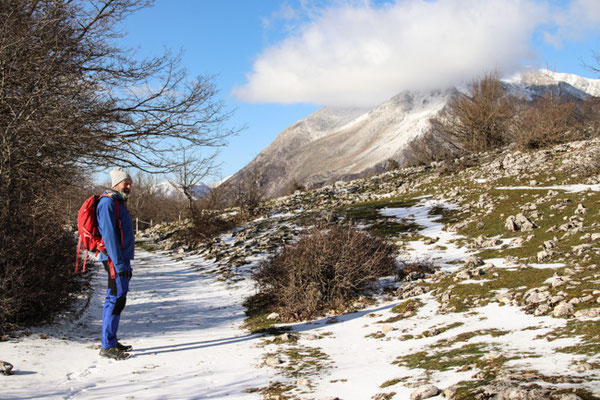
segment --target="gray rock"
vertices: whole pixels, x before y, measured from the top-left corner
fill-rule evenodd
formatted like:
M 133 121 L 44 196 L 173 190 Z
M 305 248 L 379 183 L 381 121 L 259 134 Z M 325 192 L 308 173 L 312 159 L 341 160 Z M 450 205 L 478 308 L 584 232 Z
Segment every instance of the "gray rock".
M 381 327 L 380 331 L 384 334 L 386 334 L 395 330 L 395 328 L 393 326 L 389 325 L 385 325 Z
M 274 313 L 269 314 L 266 318 L 268 319 L 266 320 L 275 320 L 279 319 L 280 315 L 279 314 L 274 312 Z
M 592 245 L 588 243 L 586 243 L 584 244 L 578 245 L 573 247 L 573 251 L 576 255 L 580 255 L 584 252 L 588 250 L 592 249 Z
M 515 218 L 515 222 L 521 231 L 530 231 L 537 227 L 537 225 L 520 212 L 519 214 L 517 214 Z
M 504 226 L 507 230 L 514 232 L 515 232 L 519 230 L 519 226 L 516 224 L 516 220 L 514 216 L 509 216 L 506 220 Z
M 272 357 L 267 357 L 265 360 L 265 364 L 269 366 L 277 366 L 283 363 L 283 360 L 276 356 Z
M 550 306 L 546 304 L 542 304 L 538 306 L 534 312 L 534 315 L 537 316 L 541 316 L 547 314 L 550 310 Z
M 483 260 L 479 257 L 475 256 L 468 256 L 465 260 L 465 266 L 468 267 L 475 267 L 479 266 L 484 265 L 484 264 Z
M 410 398 L 412 400 L 420 400 L 430 398 L 435 396 L 439 394 L 440 390 L 440 389 L 433 385 L 425 385 L 418 387 L 416 390 L 411 393 Z
M 13 365 L 5 361 L 1 361 L 0 359 L 0 374 L 7 375 L 12 375 L 12 373 Z
M 562 302 L 554 308 L 553 312 L 553 316 L 556 317 L 567 317 L 573 314 L 574 310 L 574 308 L 573 304 Z
M 590 309 L 585 309 L 577 311 L 574 315 L 575 317 L 580 318 L 595 318 L 600 317 L 600 308 L 588 308 Z
M 558 400 L 582 400 L 582 398 L 577 395 L 573 393 L 569 393 L 571 394 L 564 394 L 559 397 Z
M 456 394 L 457 390 L 457 388 L 455 387 L 450 387 L 443 390 L 442 395 L 445 398 L 449 399 L 453 399 Z

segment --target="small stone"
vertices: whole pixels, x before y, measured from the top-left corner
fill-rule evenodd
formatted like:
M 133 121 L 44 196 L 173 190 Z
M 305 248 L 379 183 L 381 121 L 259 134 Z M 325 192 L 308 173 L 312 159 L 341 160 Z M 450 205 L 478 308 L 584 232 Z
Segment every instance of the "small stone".
M 564 394 L 558 399 L 561 400 L 583 400 L 582 398 L 577 395 L 573 393 L 569 393 L 571 394 Z
M 554 308 L 553 312 L 553 316 L 556 317 L 567 317 L 573 314 L 574 310 L 574 308 L 573 304 L 562 302 Z
M 538 306 L 534 312 L 534 315 L 537 316 L 541 316 L 547 314 L 550 310 L 550 306 L 546 304 L 542 304 Z
M 385 325 L 381 327 L 380 331 L 384 334 L 386 334 L 390 332 L 395 330 L 395 328 L 393 326 L 389 325 Z
M 0 374 L 7 375 L 12 375 L 12 373 L 13 365 L 5 361 L 1 361 L 0 359 Z
M 454 387 L 450 387 L 443 390 L 442 395 L 445 398 L 449 399 L 453 399 L 456 394 L 457 390 L 458 389 Z
M 519 230 L 519 226 L 516 223 L 515 217 L 514 216 L 510 216 L 505 220 L 505 224 L 504 225 L 506 229 L 510 231 L 515 232 Z
M 484 264 L 483 260 L 479 257 L 473 256 L 468 256 L 465 260 L 465 266 L 471 266 L 475 267 L 479 266 L 484 265 Z
M 436 396 L 440 391 L 440 389 L 433 385 L 425 385 L 418 387 L 416 390 L 411 393 L 410 398 L 412 400 L 420 400 L 430 398 Z
M 502 357 L 502 354 L 501 354 L 497 352 L 491 352 L 482 357 L 481 360 L 485 362 L 490 362 Z
M 276 366 L 281 364 L 284 362 L 278 357 L 269 357 L 265 359 L 265 364 L 269 366 Z
M 575 368 L 576 371 L 581 373 L 587 371 L 594 369 L 594 368 L 591 364 L 587 363 L 582 363 Z
M 588 308 L 590 309 L 585 309 L 577 311 L 574 315 L 575 317 L 580 318 L 595 318 L 600 317 L 600 308 Z
M 299 386 L 308 386 L 309 382 L 308 379 L 301 378 L 296 381 L 296 385 Z
M 266 317 L 267 319 L 268 320 L 276 320 L 280 318 L 280 315 L 277 313 L 274 312 L 270 314 Z

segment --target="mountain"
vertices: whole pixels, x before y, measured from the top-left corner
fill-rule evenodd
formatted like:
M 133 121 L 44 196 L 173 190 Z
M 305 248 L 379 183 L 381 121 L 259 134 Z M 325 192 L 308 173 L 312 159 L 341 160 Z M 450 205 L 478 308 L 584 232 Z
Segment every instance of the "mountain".
M 240 184 L 248 174 L 260 174 L 262 191 L 269 198 L 286 195 L 295 184 L 316 187 L 342 180 L 352 179 L 382 171 L 387 160 L 392 159 L 402 163 L 403 154 L 409 142 L 428 130 L 430 118 L 437 115 L 454 95 L 460 92 L 468 92 L 468 88 L 449 88 L 449 89 L 424 92 L 405 91 L 372 109 L 324 107 L 281 132 L 275 140 L 245 167 L 225 182 L 225 186 L 234 187 Z M 584 99 L 589 96 L 600 96 L 600 80 L 584 78 L 576 75 L 541 70 L 527 72 L 502 80 L 504 86 L 516 96 L 531 100 L 549 91 L 557 92 L 578 99 Z
M 184 195 L 181 189 L 177 188 L 174 184 L 169 181 L 164 181 L 154 186 L 155 193 L 160 194 L 166 197 L 173 197 L 184 198 Z M 211 191 L 211 187 L 207 184 L 201 183 L 192 188 L 192 194 L 195 199 L 198 200 Z

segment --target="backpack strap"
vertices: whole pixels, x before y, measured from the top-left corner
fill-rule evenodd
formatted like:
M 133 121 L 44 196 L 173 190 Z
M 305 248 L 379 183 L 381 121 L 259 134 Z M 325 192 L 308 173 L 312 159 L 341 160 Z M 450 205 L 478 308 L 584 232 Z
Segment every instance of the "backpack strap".
M 119 228 L 120 234 L 121 249 L 125 248 L 124 247 L 124 239 L 123 232 L 121 224 L 121 219 L 120 221 L 119 216 L 120 208 L 119 201 L 113 198 L 112 195 L 108 194 L 103 194 L 99 197 L 108 197 L 112 199 L 115 203 L 116 209 L 115 216 L 115 220 Z

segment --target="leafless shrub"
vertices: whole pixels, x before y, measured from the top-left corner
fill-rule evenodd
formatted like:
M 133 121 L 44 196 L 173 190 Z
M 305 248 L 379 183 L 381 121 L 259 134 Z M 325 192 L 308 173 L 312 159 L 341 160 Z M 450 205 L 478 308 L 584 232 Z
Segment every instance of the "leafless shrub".
M 436 272 L 436 267 L 432 260 L 428 259 L 410 258 L 402 260 L 396 276 L 398 280 L 406 280 L 413 281 L 411 280 L 421 279 Z
M 193 244 L 200 242 L 206 242 L 219 235 L 233 228 L 237 224 L 233 219 L 223 217 L 218 211 L 203 209 L 196 209 L 193 214 L 192 227 L 189 233 L 189 241 Z
M 141 221 L 139 225 L 140 230 L 150 227 L 150 222 L 155 223 L 169 222 L 178 220 L 181 216 L 185 215 L 185 204 L 182 200 L 175 197 L 169 197 L 157 192 L 156 187 L 157 182 L 151 175 L 140 172 L 134 176 L 133 190 L 127 202 L 128 209 L 133 219 Z
M 261 204 L 263 200 L 262 185 L 263 187 L 262 174 L 257 167 L 253 167 L 242 172 L 240 181 L 235 188 L 235 205 L 240 209 L 240 217 L 244 219 L 253 217 L 257 215 Z
M 600 97 L 590 97 L 584 101 L 582 106 L 583 120 L 583 125 L 584 135 L 591 138 L 600 136 Z
M 488 74 L 481 78 L 472 82 L 470 96 L 460 93 L 453 97 L 439 117 L 432 118 L 431 122 L 434 129 L 445 133 L 463 149 L 468 152 L 478 152 L 500 147 L 507 143 L 507 132 L 514 113 L 514 99 L 507 94 L 499 80 L 497 74 Z
M 51 319 L 54 314 L 64 309 L 86 281 L 79 276 L 75 276 L 73 272 L 75 257 L 75 243 L 73 233 L 65 228 L 64 202 L 59 204 L 56 199 L 39 198 L 19 204 L 19 211 L 13 209 L 0 211 L 0 220 L 4 229 L 0 230 L 0 335 L 9 333 L 12 329 Z M 63 213 L 59 213 L 60 204 L 63 205 Z
M 579 118 L 580 114 L 575 103 L 570 101 L 566 102 L 561 100 L 559 95 L 548 93 L 532 103 L 523 106 L 519 117 L 515 123 L 513 133 L 517 146 L 523 149 L 535 149 L 549 146 L 574 140 L 583 139 L 583 132 L 581 123 Z
M 446 136 L 433 128 L 416 137 L 408 143 L 407 148 L 404 153 L 406 165 L 411 166 L 428 165 L 433 162 L 444 161 L 450 162 L 457 156 L 462 153 L 461 149 L 448 140 Z
M 370 287 L 381 277 L 393 275 L 396 271 L 396 247 L 382 239 L 371 236 L 350 226 L 333 225 L 326 229 L 315 228 L 296 243 L 285 246 L 282 251 L 261 263 L 254 277 L 260 290 L 261 297 L 269 299 L 271 307 L 277 310 L 283 318 L 298 320 L 318 316 L 327 310 L 342 308 L 351 300 Z

